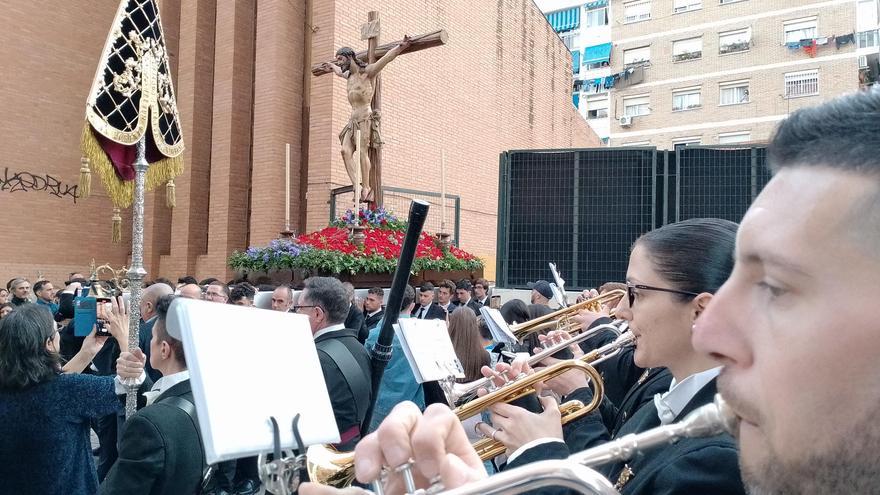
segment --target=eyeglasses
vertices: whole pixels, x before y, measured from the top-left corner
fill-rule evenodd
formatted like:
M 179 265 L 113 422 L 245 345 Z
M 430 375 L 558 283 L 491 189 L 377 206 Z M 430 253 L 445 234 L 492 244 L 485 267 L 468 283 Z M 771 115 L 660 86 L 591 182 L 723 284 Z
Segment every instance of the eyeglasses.
M 204 298 L 207 299 L 216 299 L 223 298 L 227 297 L 223 293 L 205 292 L 204 294 Z
M 650 291 L 658 291 L 691 296 L 696 296 L 700 295 L 697 293 L 672 289 L 656 287 L 638 284 L 633 284 L 628 282 L 626 283 L 627 291 L 627 296 L 630 309 L 633 307 L 635 299 L 635 294 L 634 289 Z
M 300 312 L 298 311 L 302 308 L 320 308 L 323 310 L 320 305 L 296 305 L 292 306 L 291 311 L 296 312 Z

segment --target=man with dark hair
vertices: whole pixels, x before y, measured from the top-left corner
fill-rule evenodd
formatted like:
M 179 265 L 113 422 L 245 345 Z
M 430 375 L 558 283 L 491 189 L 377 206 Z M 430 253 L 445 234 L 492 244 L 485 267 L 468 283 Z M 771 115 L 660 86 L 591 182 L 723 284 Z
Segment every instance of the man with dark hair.
M 58 311 L 58 305 L 55 301 L 55 290 L 53 284 L 47 280 L 40 280 L 35 283 L 33 287 L 33 291 L 36 298 L 36 303 L 47 307 L 53 315 Z
M 473 287 L 474 299 L 482 306 L 488 306 L 490 297 L 489 293 L 490 287 L 489 282 L 484 278 L 479 278 L 474 281 Z
M 218 282 L 218 279 L 213 277 L 209 277 L 202 280 L 197 284 L 201 286 L 205 287 L 209 285 L 214 282 Z
M 392 342 L 391 360 L 387 363 L 383 376 L 376 401 L 369 431 L 374 431 L 382 421 L 397 404 L 406 401 L 414 402 L 421 409 L 425 407 L 424 391 L 422 385 L 417 382 L 398 338 L 395 332 Z M 412 286 L 407 285 L 404 291 L 399 318 L 408 318 L 415 306 L 415 292 Z M 381 321 L 371 329 L 365 345 L 369 350 L 376 345 L 381 328 Z
M 718 390 L 741 419 L 736 432 L 743 479 L 751 493 L 774 494 L 876 493 L 880 478 L 876 462 L 880 439 L 880 381 L 876 369 L 880 346 L 877 330 L 880 317 L 880 141 L 876 127 L 880 119 L 880 91 L 857 92 L 818 106 L 798 110 L 780 124 L 767 152 L 774 175 L 744 216 L 738 233 L 735 269 L 695 325 L 693 340 L 695 348 L 718 359 L 725 366 L 718 380 Z M 811 363 L 817 372 L 803 376 Z
M 419 289 L 418 297 L 419 299 L 419 305 L 412 310 L 411 316 L 420 319 L 447 319 L 447 313 L 434 302 L 434 286 L 429 282 L 425 282 Z
M 384 304 L 384 289 L 377 287 L 373 287 L 368 290 L 367 296 L 364 301 L 364 322 L 359 333 L 358 339 L 361 343 L 365 342 L 371 330 L 378 325 L 384 315 L 383 302 Z
M 253 307 L 256 290 L 249 284 L 245 282 L 237 284 L 231 288 L 228 303 L 248 307 Z
M 458 306 L 452 300 L 455 295 L 456 285 L 451 280 L 445 279 L 439 285 L 437 293 L 438 305 L 449 314 Z
M 350 302 L 340 280 L 328 277 L 313 277 L 306 280 L 295 311 L 308 316 L 341 439 L 337 447 L 343 450 L 350 450 L 362 436 L 361 427 L 371 400 L 371 368 L 369 355 L 364 347 L 357 340 L 358 330 L 345 328 L 344 322 L 348 313 Z
M 472 285 L 468 279 L 463 279 L 456 284 L 456 294 L 458 298 L 458 306 L 465 306 L 473 310 L 476 315 L 480 316 L 480 306 L 471 296 Z
M 119 444 L 119 457 L 99 489 L 99 495 L 171 495 L 194 494 L 201 482 L 205 466 L 205 459 L 183 346 L 179 335 L 172 335 L 165 324 L 167 312 L 174 295 L 160 296 L 156 303 L 156 316 L 150 343 L 151 354 L 149 359 L 153 367 L 162 373 L 162 378 L 153 384 L 150 392 L 145 392 L 147 406 L 140 410 L 125 423 Z M 120 362 L 136 360 L 142 362 L 147 358 L 137 350 L 134 355 L 125 351 L 121 357 Z

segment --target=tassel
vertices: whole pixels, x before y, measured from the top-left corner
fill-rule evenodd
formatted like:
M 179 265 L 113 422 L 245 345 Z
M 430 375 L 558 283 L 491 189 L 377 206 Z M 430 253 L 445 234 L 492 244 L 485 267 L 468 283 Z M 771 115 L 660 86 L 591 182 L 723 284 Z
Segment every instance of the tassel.
M 122 220 L 120 210 L 119 208 L 113 208 L 112 225 L 112 242 L 115 244 L 119 244 L 121 241 L 121 233 L 122 225 L 121 227 Z
M 85 157 L 81 157 L 81 167 L 80 171 L 78 193 L 79 191 L 79 198 L 84 199 L 90 197 L 91 183 L 91 174 L 89 166 L 89 159 Z
M 176 204 L 176 199 L 175 184 L 173 179 L 169 179 L 166 184 L 166 206 L 170 209 L 175 208 Z

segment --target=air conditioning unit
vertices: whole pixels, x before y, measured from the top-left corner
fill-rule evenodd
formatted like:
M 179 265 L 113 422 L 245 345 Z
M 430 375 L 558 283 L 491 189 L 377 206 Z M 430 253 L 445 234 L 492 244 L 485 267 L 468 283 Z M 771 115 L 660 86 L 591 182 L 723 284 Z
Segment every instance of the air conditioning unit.
M 619 118 L 619 125 L 622 127 L 627 127 L 631 126 L 632 122 L 632 116 L 623 116 Z

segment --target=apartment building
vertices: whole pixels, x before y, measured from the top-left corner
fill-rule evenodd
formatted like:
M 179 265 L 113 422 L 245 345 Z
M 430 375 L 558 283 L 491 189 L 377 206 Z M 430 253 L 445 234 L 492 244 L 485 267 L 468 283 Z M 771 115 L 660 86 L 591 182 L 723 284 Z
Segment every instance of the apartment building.
M 728 144 L 766 141 L 777 123 L 793 111 L 875 83 L 878 72 L 878 0 L 611 0 L 609 7 L 612 45 L 609 74 L 602 85 L 611 89 L 607 110 L 610 120 L 609 146 L 648 145 L 668 149 L 687 144 Z
M 549 24 L 560 37 L 571 53 L 573 77 L 572 86 L 572 99 L 581 116 L 588 121 L 591 128 L 605 144 L 608 140 L 611 129 L 609 114 L 609 90 L 594 81 L 602 81 L 611 74 L 610 57 L 612 49 L 609 0 L 588 1 L 580 0 L 536 0 L 537 6 L 544 14 Z

